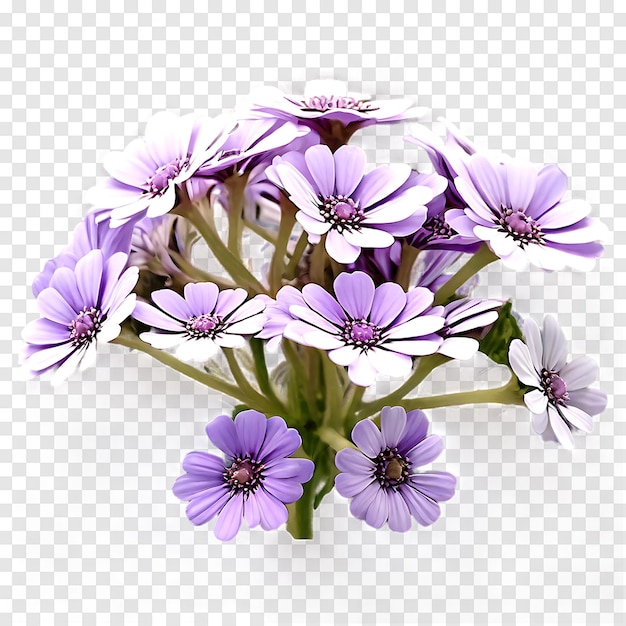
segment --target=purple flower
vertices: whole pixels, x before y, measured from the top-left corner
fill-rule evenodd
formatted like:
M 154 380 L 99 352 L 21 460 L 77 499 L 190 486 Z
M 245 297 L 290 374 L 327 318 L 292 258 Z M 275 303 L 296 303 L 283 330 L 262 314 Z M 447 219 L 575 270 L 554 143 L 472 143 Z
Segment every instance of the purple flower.
M 597 220 L 586 217 L 590 210 L 590 205 L 581 200 L 562 200 L 567 188 L 567 177 L 558 167 L 551 165 L 538 170 L 533 164 L 512 160 L 505 163 L 491 161 L 481 154 L 475 154 L 467 161 L 467 173 L 455 179 L 456 188 L 469 206 L 463 210 L 455 209 L 446 212 L 447 221 L 459 234 L 488 242 L 493 251 L 507 266 L 518 270 L 527 267 L 528 263 L 549 271 L 559 270 L 567 266 L 582 270 L 589 270 L 604 249 L 597 241 L 605 236 L 605 226 Z
M 498 316 L 496 309 L 502 306 L 503 302 L 499 300 L 488 300 L 465 298 L 451 302 L 444 307 L 445 324 L 439 333 L 444 339 L 437 352 L 454 359 L 468 359 L 474 356 L 480 346 L 476 338 L 467 336 L 468 333 L 484 336 L 486 329 L 497 320 Z
M 382 122 L 387 123 L 417 118 L 425 113 L 425 109 L 412 107 L 412 102 L 406 99 L 379 101 L 371 101 L 369 96 L 348 92 L 345 84 L 339 81 L 314 80 L 306 84 L 303 97 L 289 96 L 274 88 L 265 88 L 251 95 L 251 110 L 258 115 L 276 117 L 308 124 L 316 130 L 326 129 L 331 122 L 338 122 L 345 126 L 352 124 L 359 128 Z
M 533 319 L 526 319 L 524 326 L 525 343 L 518 339 L 512 340 L 509 351 L 509 360 L 512 369 L 522 383 L 534 388 L 524 395 L 524 401 L 531 412 L 533 429 L 546 440 L 557 440 L 563 447 L 574 448 L 573 431 L 591 432 L 593 427 L 592 416 L 599 414 L 606 408 L 607 396 L 600 390 L 588 387 L 596 381 L 598 369 L 596 363 L 589 357 L 580 357 L 568 363 L 566 339 L 562 330 L 552 316 L 545 316 L 542 332 Z
M 381 409 L 381 431 L 370 420 L 361 420 L 352 431 L 352 438 L 359 450 L 347 448 L 337 452 L 335 463 L 340 472 L 334 481 L 339 494 L 351 499 L 350 510 L 353 516 L 378 529 L 387 521 L 391 530 L 405 532 L 411 528 L 411 516 L 424 526 L 432 525 L 439 517 L 441 512 L 438 502 L 448 500 L 453 497 L 457 479 L 450 473 L 438 471 L 417 473 L 416 468 L 429 464 L 439 456 L 443 449 L 443 442 L 438 435 L 427 436 L 428 420 L 423 412 L 416 410 L 406 413 L 402 407 L 387 407 Z
M 205 524 L 217 515 L 214 531 L 218 540 L 227 541 L 236 536 L 244 516 L 250 529 L 259 525 L 265 530 L 276 529 L 287 520 L 288 514 L 285 505 L 299 499 L 303 492 L 302 484 L 310 480 L 314 470 L 313 461 L 300 458 L 289 458 L 302 443 L 297 430 L 288 427 L 281 417 L 267 418 L 255 410 L 247 410 L 238 414 L 234 421 L 227 415 L 220 415 L 205 428 L 212 443 L 226 454 L 226 460 L 205 452 L 193 451 L 186 456 L 182 466 L 186 473 L 175 481 L 173 492 L 181 500 L 189 501 L 186 511 L 187 516 L 194 525 Z
M 38 294 L 37 303 L 42 317 L 30 323 L 24 328 L 22 336 L 27 345 L 21 354 L 25 371 L 33 377 L 56 369 L 51 381 L 55 385 L 66 379 L 79 367 L 83 370 L 94 364 L 98 344 L 109 342 L 118 336 L 121 329 L 120 325 L 131 313 L 135 305 L 135 294 L 131 293 L 138 280 L 138 269 L 133 267 L 126 269 L 127 255 L 119 252 L 106 259 L 101 249 L 91 251 L 77 262 L 74 268 L 60 267 L 53 273 L 48 286 Z
M 412 234 L 422 225 L 426 214 L 425 204 L 433 198 L 432 188 L 418 185 L 408 165 L 384 166 L 365 173 L 365 154 L 363 150 L 350 146 L 342 146 L 333 154 L 326 145 L 318 145 L 308 149 L 304 155 L 296 152 L 274 159 L 273 164 L 267 171 L 268 178 L 284 189 L 298 210 L 296 218 L 308 234 L 309 243 L 316 244 L 326 233 L 325 249 L 331 257 L 340 263 L 354 263 L 363 248 L 388 248 L 395 242 L 394 237 Z
M 295 304 L 289 305 L 289 314 L 297 319 L 288 323 L 283 331 L 285 337 L 298 343 L 327 351 L 330 359 L 339 366 L 347 366 L 350 380 L 361 387 L 373 384 L 377 372 L 402 376 L 408 375 L 412 367 L 412 357 L 435 353 L 443 340 L 435 333 L 443 327 L 442 307 L 431 307 L 435 295 L 425 288 L 415 288 L 407 293 L 396 283 L 385 283 L 376 288 L 371 278 L 363 272 L 341 273 L 334 281 L 335 299 L 318 284 L 308 284 L 301 290 L 305 305 Z M 283 298 L 280 291 L 277 295 L 278 302 Z
M 262 299 L 257 298 L 247 301 L 248 293 L 243 289 L 228 289 L 220 292 L 216 284 L 206 283 L 188 283 L 184 289 L 184 298 L 174 291 L 167 289 L 157 290 L 152 293 L 152 299 L 158 309 L 143 301 L 137 301 L 133 314 L 137 320 L 162 332 L 142 332 L 140 338 L 156 348 L 163 349 L 176 348 L 177 357 L 186 361 L 206 361 L 216 353 L 219 347 L 226 348 L 242 347 L 245 343 L 244 335 L 253 335 L 262 329 L 264 320 L 263 312 L 265 305 Z
M 145 137 L 132 141 L 123 152 L 112 152 L 107 155 L 104 165 L 111 178 L 107 179 L 103 185 L 92 188 L 88 193 L 87 199 L 101 214 L 100 220 L 109 216 L 114 228 L 136 216 L 158 217 L 167 213 L 176 205 L 176 188 L 190 179 L 202 162 L 202 157 L 209 146 L 222 143 L 229 129 L 220 117 L 214 120 L 188 115 L 180 118 L 168 112 L 161 112 L 152 117 L 146 126 Z M 187 191 L 193 196 L 191 188 Z
M 132 234 L 132 223 L 120 228 L 112 229 L 107 221 L 97 223 L 97 213 L 92 211 L 85 216 L 75 229 L 70 243 L 66 249 L 58 256 L 48 261 L 39 275 L 33 280 L 32 291 L 36 298 L 43 289 L 49 286 L 53 273 L 60 267 L 74 269 L 78 260 L 84 257 L 92 250 L 101 248 L 104 259 L 108 259 L 117 252 L 129 253 Z
M 263 300 L 266 304 L 265 312 L 266 318 L 262 331 L 256 335 L 257 338 L 268 340 L 268 349 L 276 349 L 282 338 L 286 325 L 297 319 L 290 312 L 290 306 L 295 305 L 307 306 L 302 293 L 292 286 L 288 285 L 281 288 L 277 294 L 276 300 L 273 300 L 267 296 L 263 295 L 257 296 Z

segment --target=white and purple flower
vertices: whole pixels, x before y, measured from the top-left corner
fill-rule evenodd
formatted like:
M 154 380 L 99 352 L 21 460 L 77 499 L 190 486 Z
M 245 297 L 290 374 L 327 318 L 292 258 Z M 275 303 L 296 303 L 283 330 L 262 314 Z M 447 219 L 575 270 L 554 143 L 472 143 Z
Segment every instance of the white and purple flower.
M 394 243 L 395 237 L 413 234 L 423 224 L 426 214 L 425 204 L 433 198 L 433 189 L 416 183 L 416 176 L 407 165 L 382 166 L 366 173 L 365 152 L 358 147 L 342 146 L 334 154 L 325 144 L 308 148 L 304 155 L 294 152 L 275 158 L 267 173 L 269 179 L 284 190 L 298 209 L 296 218 L 308 234 L 309 243 L 318 244 L 322 235 L 326 235 L 325 246 L 329 256 L 340 263 L 354 263 L 363 248 L 388 248 Z
M 372 421 L 362 419 L 353 429 L 351 436 L 358 449 L 345 448 L 337 453 L 335 463 L 340 472 L 335 479 L 335 486 L 340 495 L 351 499 L 350 513 L 374 528 L 380 528 L 387 522 L 391 531 L 406 532 L 411 528 L 411 516 L 422 526 L 429 526 L 439 518 L 441 511 L 438 503 L 453 498 L 457 479 L 450 473 L 441 471 L 417 472 L 417 468 L 430 464 L 440 455 L 443 449 L 442 439 L 437 435 L 427 436 L 428 421 L 423 411 L 415 410 L 406 413 L 402 407 L 388 407 L 381 409 L 380 431 Z
M 225 460 L 213 454 L 197 451 L 187 454 L 182 465 L 186 473 L 177 479 L 173 487 L 174 494 L 180 499 L 189 502 L 186 511 L 187 516 L 194 525 L 203 525 L 217 516 L 214 532 L 219 540 L 228 541 L 236 535 L 244 517 L 250 529 L 260 525 L 265 530 L 276 529 L 287 521 L 288 514 L 285 505 L 299 499 L 303 493 L 302 485 L 311 479 L 314 469 L 313 461 L 301 458 L 288 458 L 301 446 L 301 438 L 296 430 L 288 427 L 281 417 L 268 418 L 254 409 L 238 413 L 234 421 L 227 415 L 220 415 L 205 428 L 212 443 L 226 454 Z
M 38 293 L 37 302 L 42 317 L 28 324 L 24 329 L 22 335 L 26 345 L 21 355 L 25 372 L 32 376 L 54 371 L 51 381 L 54 386 L 66 379 L 79 367 L 82 371 L 95 363 L 98 344 L 111 342 L 121 331 L 121 324 L 134 310 L 136 296 L 132 292 L 138 280 L 138 269 L 134 267 L 126 269 L 127 255 L 119 251 L 107 259 L 100 249 L 95 249 L 77 261 L 74 268 L 60 267 L 55 270 L 47 286 Z
M 370 276 L 362 272 L 341 273 L 334 281 L 335 298 L 316 283 L 305 285 L 302 290 L 303 304 L 290 304 L 289 315 L 295 319 L 291 321 L 285 319 L 284 337 L 301 344 L 327 351 L 330 359 L 337 365 L 348 367 L 349 378 L 355 385 L 368 386 L 374 382 L 377 372 L 405 377 L 411 370 L 414 357 L 436 353 L 443 339 L 436 333 L 444 326 L 443 307 L 431 307 L 435 295 L 426 288 L 415 288 L 406 293 L 397 283 L 385 283 L 376 288 Z M 277 295 L 277 302 L 284 297 L 281 290 Z M 293 293 L 289 291 L 288 298 L 293 299 Z
M 142 301 L 137 301 L 133 314 L 134 318 L 158 331 L 143 332 L 139 335 L 141 339 L 158 349 L 167 349 L 176 348 L 177 357 L 185 361 L 205 361 L 212 357 L 220 348 L 235 348 L 245 346 L 245 336 L 253 335 L 263 329 L 265 302 L 257 297 L 247 301 L 248 293 L 243 289 L 228 289 L 220 292 L 216 284 L 206 282 L 200 283 L 188 283 L 184 289 L 184 298 L 170 288 L 152 292 L 152 300 L 159 308 Z
M 535 321 L 529 318 L 524 323 L 525 343 L 518 339 L 512 340 L 509 351 L 509 359 L 512 370 L 523 384 L 534 388 L 524 395 L 524 401 L 531 412 L 533 429 L 546 440 L 555 440 L 568 449 L 574 448 L 573 433 L 577 431 L 591 432 L 593 428 L 592 416 L 597 415 L 606 409 L 607 395 L 600 390 L 589 387 L 597 380 L 598 370 L 597 364 L 589 357 L 580 357 L 568 363 L 566 339 L 562 330 L 553 317 L 546 315 L 541 332 Z

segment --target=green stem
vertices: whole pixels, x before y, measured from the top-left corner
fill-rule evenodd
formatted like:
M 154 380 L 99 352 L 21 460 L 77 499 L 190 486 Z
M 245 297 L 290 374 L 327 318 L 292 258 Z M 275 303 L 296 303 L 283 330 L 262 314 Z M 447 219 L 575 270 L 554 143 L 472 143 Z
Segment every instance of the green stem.
M 143 352 L 151 356 L 156 360 L 190 378 L 206 386 L 254 407 L 263 412 L 272 410 L 272 407 L 263 396 L 258 395 L 261 400 L 262 409 L 255 403 L 255 399 L 248 396 L 241 388 L 213 375 L 209 374 L 181 361 L 165 351 L 154 348 L 149 344 L 143 341 L 127 327 L 123 327 L 121 334 L 112 342 L 120 345 Z
M 244 226 L 253 232 L 272 245 L 276 247 L 276 239 L 272 236 L 270 232 L 256 224 L 245 219 L 244 216 L 243 222 Z
M 435 294 L 434 305 L 438 305 L 446 303 L 449 298 L 452 297 L 459 288 L 480 270 L 492 262 L 497 260 L 498 258 L 489 248 L 485 242 L 479 249 L 447 282 L 443 284 Z
M 289 281 L 296 277 L 298 265 L 308 245 L 308 234 L 303 230 L 297 242 L 292 256 L 286 268 L 285 276 Z
M 409 378 L 399 387 L 394 391 L 386 396 L 370 402 L 362 404 L 361 409 L 355 417 L 355 422 L 374 414 L 381 410 L 385 406 L 392 406 L 401 405 L 400 400 L 421 383 L 428 375 L 432 370 L 450 360 L 449 358 L 439 354 L 432 355 L 420 358 L 417 366 Z
M 270 380 L 265 357 L 264 346 L 264 341 L 253 338 L 249 341 L 254 362 L 256 377 L 261 391 L 271 398 L 276 404 L 284 406 L 282 402 L 278 397 Z
M 270 294 L 273 298 L 282 286 L 282 280 L 285 269 L 285 256 L 287 247 L 295 221 L 293 213 L 283 210 L 280 223 L 278 235 L 275 248 L 270 265 L 269 278 L 270 290 Z
M 321 354 L 324 379 L 324 393 L 326 401 L 326 406 L 323 421 L 324 424 L 331 423 L 337 423 L 341 424 L 342 417 L 341 406 L 342 391 L 341 389 L 337 367 L 326 354 Z
M 344 399 L 344 402 L 347 408 L 343 418 L 343 425 L 344 433 L 347 434 L 352 429 L 351 424 L 354 423 L 356 414 L 366 389 L 365 387 L 358 386 L 351 383 Z
M 244 190 L 247 180 L 247 174 L 240 176 L 236 174 L 226 179 L 225 184 L 228 190 L 228 218 L 229 222 L 228 243 L 228 248 L 232 252 L 239 258 L 241 257 L 241 241 L 243 226 L 242 220 L 243 218 L 243 198 Z
M 420 250 L 404 242 L 402 250 L 401 263 L 396 273 L 395 280 L 404 290 L 408 290 L 410 284 L 412 269 Z
M 312 283 L 313 282 L 323 286 L 325 283 L 325 261 L 324 236 L 317 245 L 314 246 L 310 258 L 310 268 L 309 272 Z
M 357 449 L 355 445 L 332 428 L 324 426 L 318 429 L 316 433 L 320 439 L 329 445 L 333 450 L 338 451 L 347 448 Z
M 212 282 L 219 286 L 220 289 L 235 288 L 236 286 L 233 282 L 227 279 L 205 271 L 191 264 L 178 253 L 174 251 L 170 250 L 169 253 L 175 263 L 184 274 L 193 279 L 204 282 Z
M 287 531 L 291 534 L 294 539 L 313 539 L 313 501 L 317 482 L 313 476 L 313 479 L 304 485 L 304 491 L 299 500 L 287 506 L 289 513 L 287 524 Z

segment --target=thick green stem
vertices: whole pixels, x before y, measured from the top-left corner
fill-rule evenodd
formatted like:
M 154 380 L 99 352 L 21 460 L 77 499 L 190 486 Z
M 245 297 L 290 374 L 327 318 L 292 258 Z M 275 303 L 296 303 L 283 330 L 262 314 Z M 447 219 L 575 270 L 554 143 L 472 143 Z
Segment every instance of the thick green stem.
M 285 259 L 286 251 L 295 222 L 294 213 L 283 208 L 277 241 L 270 265 L 269 279 L 270 287 L 270 294 L 273 298 L 282 286 L 282 280 L 285 269 Z
M 405 242 L 403 245 L 402 251 L 401 262 L 396 274 L 395 281 L 405 290 L 409 290 L 411 275 L 413 267 L 419 253 L 419 250 L 410 245 Z
M 320 285 L 324 286 L 325 282 L 325 266 L 326 256 L 324 247 L 325 243 L 324 235 L 319 243 L 314 246 L 310 258 L 310 268 L 309 272 L 311 281 Z
M 229 250 L 239 258 L 241 257 L 241 240 L 243 228 L 243 196 L 248 174 L 241 176 L 236 174 L 226 179 L 225 184 L 228 190 L 228 218 L 229 222 L 228 245 Z
M 323 383 L 326 402 L 326 406 L 323 421 L 324 424 L 332 423 L 335 424 L 341 424 L 342 419 L 341 402 L 343 395 L 338 372 L 337 367 L 326 354 L 321 354 L 324 379 Z
M 297 242 L 292 256 L 286 268 L 285 274 L 287 279 L 291 280 L 296 277 L 298 265 L 308 245 L 308 234 L 303 230 Z
M 440 288 L 435 295 L 434 305 L 438 305 L 446 303 L 449 298 L 453 296 L 460 287 L 485 266 L 498 259 L 498 258 L 489 248 L 485 242 L 474 255 L 445 283 Z
M 220 289 L 235 288 L 236 286 L 233 282 L 228 279 L 205 271 L 191 264 L 178 253 L 170 250 L 169 253 L 175 263 L 185 275 L 192 279 L 204 282 L 214 282 Z
M 279 399 L 269 378 L 269 374 L 267 368 L 263 341 L 258 339 L 252 338 L 250 341 L 251 350 L 254 362 L 256 378 L 259 385 L 260 390 L 270 398 L 274 402 L 278 405 L 284 406 L 283 402 Z
M 346 438 L 332 428 L 328 427 L 322 427 L 316 431 L 316 433 L 320 439 L 326 443 L 333 449 L 337 451 L 347 448 L 352 448 L 356 449 L 356 446 Z
M 287 505 L 289 513 L 287 524 L 287 531 L 291 534 L 294 539 L 313 539 L 313 502 L 315 489 L 317 482 L 314 478 L 304 485 L 304 492 L 300 499 L 291 504 Z

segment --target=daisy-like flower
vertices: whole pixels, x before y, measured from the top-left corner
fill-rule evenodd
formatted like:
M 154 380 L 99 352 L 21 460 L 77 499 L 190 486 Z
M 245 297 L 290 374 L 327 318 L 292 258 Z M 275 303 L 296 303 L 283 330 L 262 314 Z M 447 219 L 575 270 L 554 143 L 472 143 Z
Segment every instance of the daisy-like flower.
M 259 339 L 264 339 L 268 341 L 268 349 L 273 350 L 277 348 L 283 336 L 285 327 L 291 322 L 297 319 L 290 312 L 290 306 L 295 305 L 306 306 L 302 293 L 292 286 L 286 285 L 280 289 L 277 295 L 277 299 L 273 300 L 267 296 L 263 295 L 256 296 L 266 302 L 265 314 L 266 318 L 261 332 L 255 336 Z
M 474 154 L 466 161 L 467 172 L 455 178 L 455 186 L 468 205 L 464 210 L 454 209 L 446 213 L 447 222 L 460 234 L 469 237 L 474 236 L 487 243 L 496 255 L 500 257 L 505 265 L 518 270 L 527 267 L 528 263 L 548 271 L 560 270 L 567 266 L 581 270 L 589 270 L 604 248 L 597 242 L 605 237 L 606 229 L 600 221 L 587 216 L 591 209 L 589 204 L 581 200 L 563 200 L 567 187 L 567 177 L 558 167 L 551 165 L 539 169 L 531 163 L 511 160 L 504 163 L 493 161 L 480 154 Z
M 94 187 L 88 192 L 87 199 L 100 213 L 99 219 L 110 218 L 112 227 L 116 227 L 136 217 L 157 217 L 167 213 L 177 204 L 176 188 L 189 180 L 202 163 L 202 157 L 210 146 L 221 144 L 230 129 L 220 117 L 213 120 L 192 115 L 178 117 L 168 112 L 161 112 L 152 117 L 147 123 L 145 137 L 132 141 L 123 152 L 112 152 L 107 155 L 104 165 L 111 178 L 107 179 L 103 185 Z M 193 196 L 191 188 L 187 191 Z
M 267 171 L 268 178 L 284 190 L 298 209 L 296 218 L 308 234 L 309 243 L 316 244 L 326 234 L 325 248 L 329 255 L 339 263 L 354 263 L 363 248 L 388 248 L 395 242 L 395 237 L 413 234 L 422 224 L 426 215 L 425 204 L 433 198 L 433 189 L 416 183 L 416 176 L 407 165 L 382 166 L 365 173 L 365 152 L 358 147 L 342 146 L 333 154 L 328 146 L 318 145 L 308 149 L 304 155 L 294 152 L 274 159 L 273 164 Z
M 77 262 L 74 268 L 60 267 L 53 273 L 48 286 L 39 293 L 37 303 L 42 317 L 30 323 L 24 328 L 22 336 L 26 344 L 22 356 L 24 370 L 32 377 L 55 370 L 50 382 L 55 385 L 66 379 L 79 367 L 83 370 L 94 363 L 98 345 L 109 342 L 117 337 L 121 330 L 120 324 L 131 314 L 135 305 L 136 294 L 131 293 L 138 280 L 138 269 L 134 267 L 126 269 L 127 255 L 119 252 L 106 259 L 100 249 L 91 251 Z
M 553 317 L 545 316 L 542 332 L 535 321 L 529 318 L 524 323 L 525 343 L 518 339 L 512 341 L 509 350 L 509 359 L 511 367 L 521 382 L 533 389 L 524 395 L 524 401 L 531 412 L 533 429 L 546 440 L 556 440 L 563 446 L 570 449 L 574 447 L 573 431 L 591 432 L 593 427 L 592 417 L 606 409 L 607 397 L 601 390 L 589 388 L 597 379 L 598 366 L 590 357 L 580 357 L 568 363 L 566 339 L 562 330 Z
M 265 88 L 250 95 L 251 102 L 250 109 L 259 116 L 268 116 L 305 123 L 317 130 L 321 129 L 326 130 L 332 122 L 338 122 L 344 126 L 353 125 L 355 129 L 378 123 L 388 123 L 417 118 L 423 115 L 427 110 L 423 108 L 415 108 L 410 100 L 405 99 L 373 101 L 367 95 L 348 92 L 345 84 L 339 81 L 329 80 L 313 80 L 306 84 L 303 96 L 289 96 L 274 88 Z
M 474 336 L 483 336 L 488 327 L 498 319 L 498 308 L 502 306 L 503 302 L 499 300 L 489 300 L 465 298 L 451 302 L 444 307 L 445 325 L 438 333 L 445 339 L 437 351 L 441 354 L 456 359 L 468 359 L 474 356 L 479 347 L 479 342 Z
M 423 412 L 416 410 L 406 413 L 402 407 L 384 407 L 381 413 L 381 431 L 371 420 L 363 420 L 354 427 L 351 437 L 359 450 L 347 448 L 338 452 L 335 459 L 336 466 L 340 471 L 335 480 L 337 491 L 346 498 L 352 498 L 350 508 L 351 514 L 375 528 L 380 528 L 387 522 L 392 531 L 406 532 L 411 528 L 411 516 L 424 526 L 432 525 L 441 514 L 438 502 L 449 500 L 453 497 L 457 479 L 450 473 L 440 471 L 416 472 L 417 468 L 432 463 L 444 449 L 442 439 L 437 435 L 427 436 L 428 420 Z
M 244 289 L 228 289 L 220 292 L 216 284 L 206 282 L 201 283 L 188 283 L 184 289 L 184 298 L 174 291 L 167 289 L 157 290 L 152 293 L 152 300 L 159 308 L 142 301 L 137 301 L 133 314 L 135 319 L 162 332 L 142 332 L 140 338 L 154 347 L 160 349 L 176 348 L 177 357 L 185 361 L 205 361 L 212 357 L 220 348 L 234 348 L 244 346 L 246 335 L 253 335 L 262 329 L 265 318 L 263 312 L 265 305 L 262 299 L 256 297 L 246 302 L 248 295 Z
M 283 335 L 287 338 L 301 344 L 328 351 L 329 358 L 338 365 L 348 367 L 348 375 L 352 382 L 362 387 L 374 383 L 377 372 L 406 377 L 412 367 L 413 357 L 435 353 L 443 340 L 436 333 L 444 326 L 443 307 L 431 307 L 434 297 L 433 293 L 424 288 L 414 288 L 407 293 L 396 283 L 385 283 L 376 288 L 370 276 L 362 272 L 341 273 L 334 281 L 335 299 L 319 285 L 311 283 L 303 287 L 302 294 L 305 305 L 293 304 L 289 307 L 289 314 L 297 319 L 286 324 Z M 276 296 L 279 302 L 282 298 L 281 289 Z
M 287 521 L 288 514 L 285 504 L 296 502 L 303 494 L 302 484 L 311 480 L 314 469 L 312 460 L 290 457 L 302 443 L 297 430 L 288 427 L 281 417 L 268 418 L 254 409 L 238 413 L 234 421 L 227 415 L 220 415 L 205 428 L 212 443 L 226 454 L 226 460 L 210 453 L 195 451 L 188 454 L 182 464 L 186 473 L 175 481 L 173 492 L 180 500 L 189 501 L 186 511 L 187 516 L 194 525 L 202 525 L 217 516 L 214 532 L 218 540 L 227 541 L 236 536 L 244 517 L 250 529 L 259 525 L 265 530 L 276 529 Z

